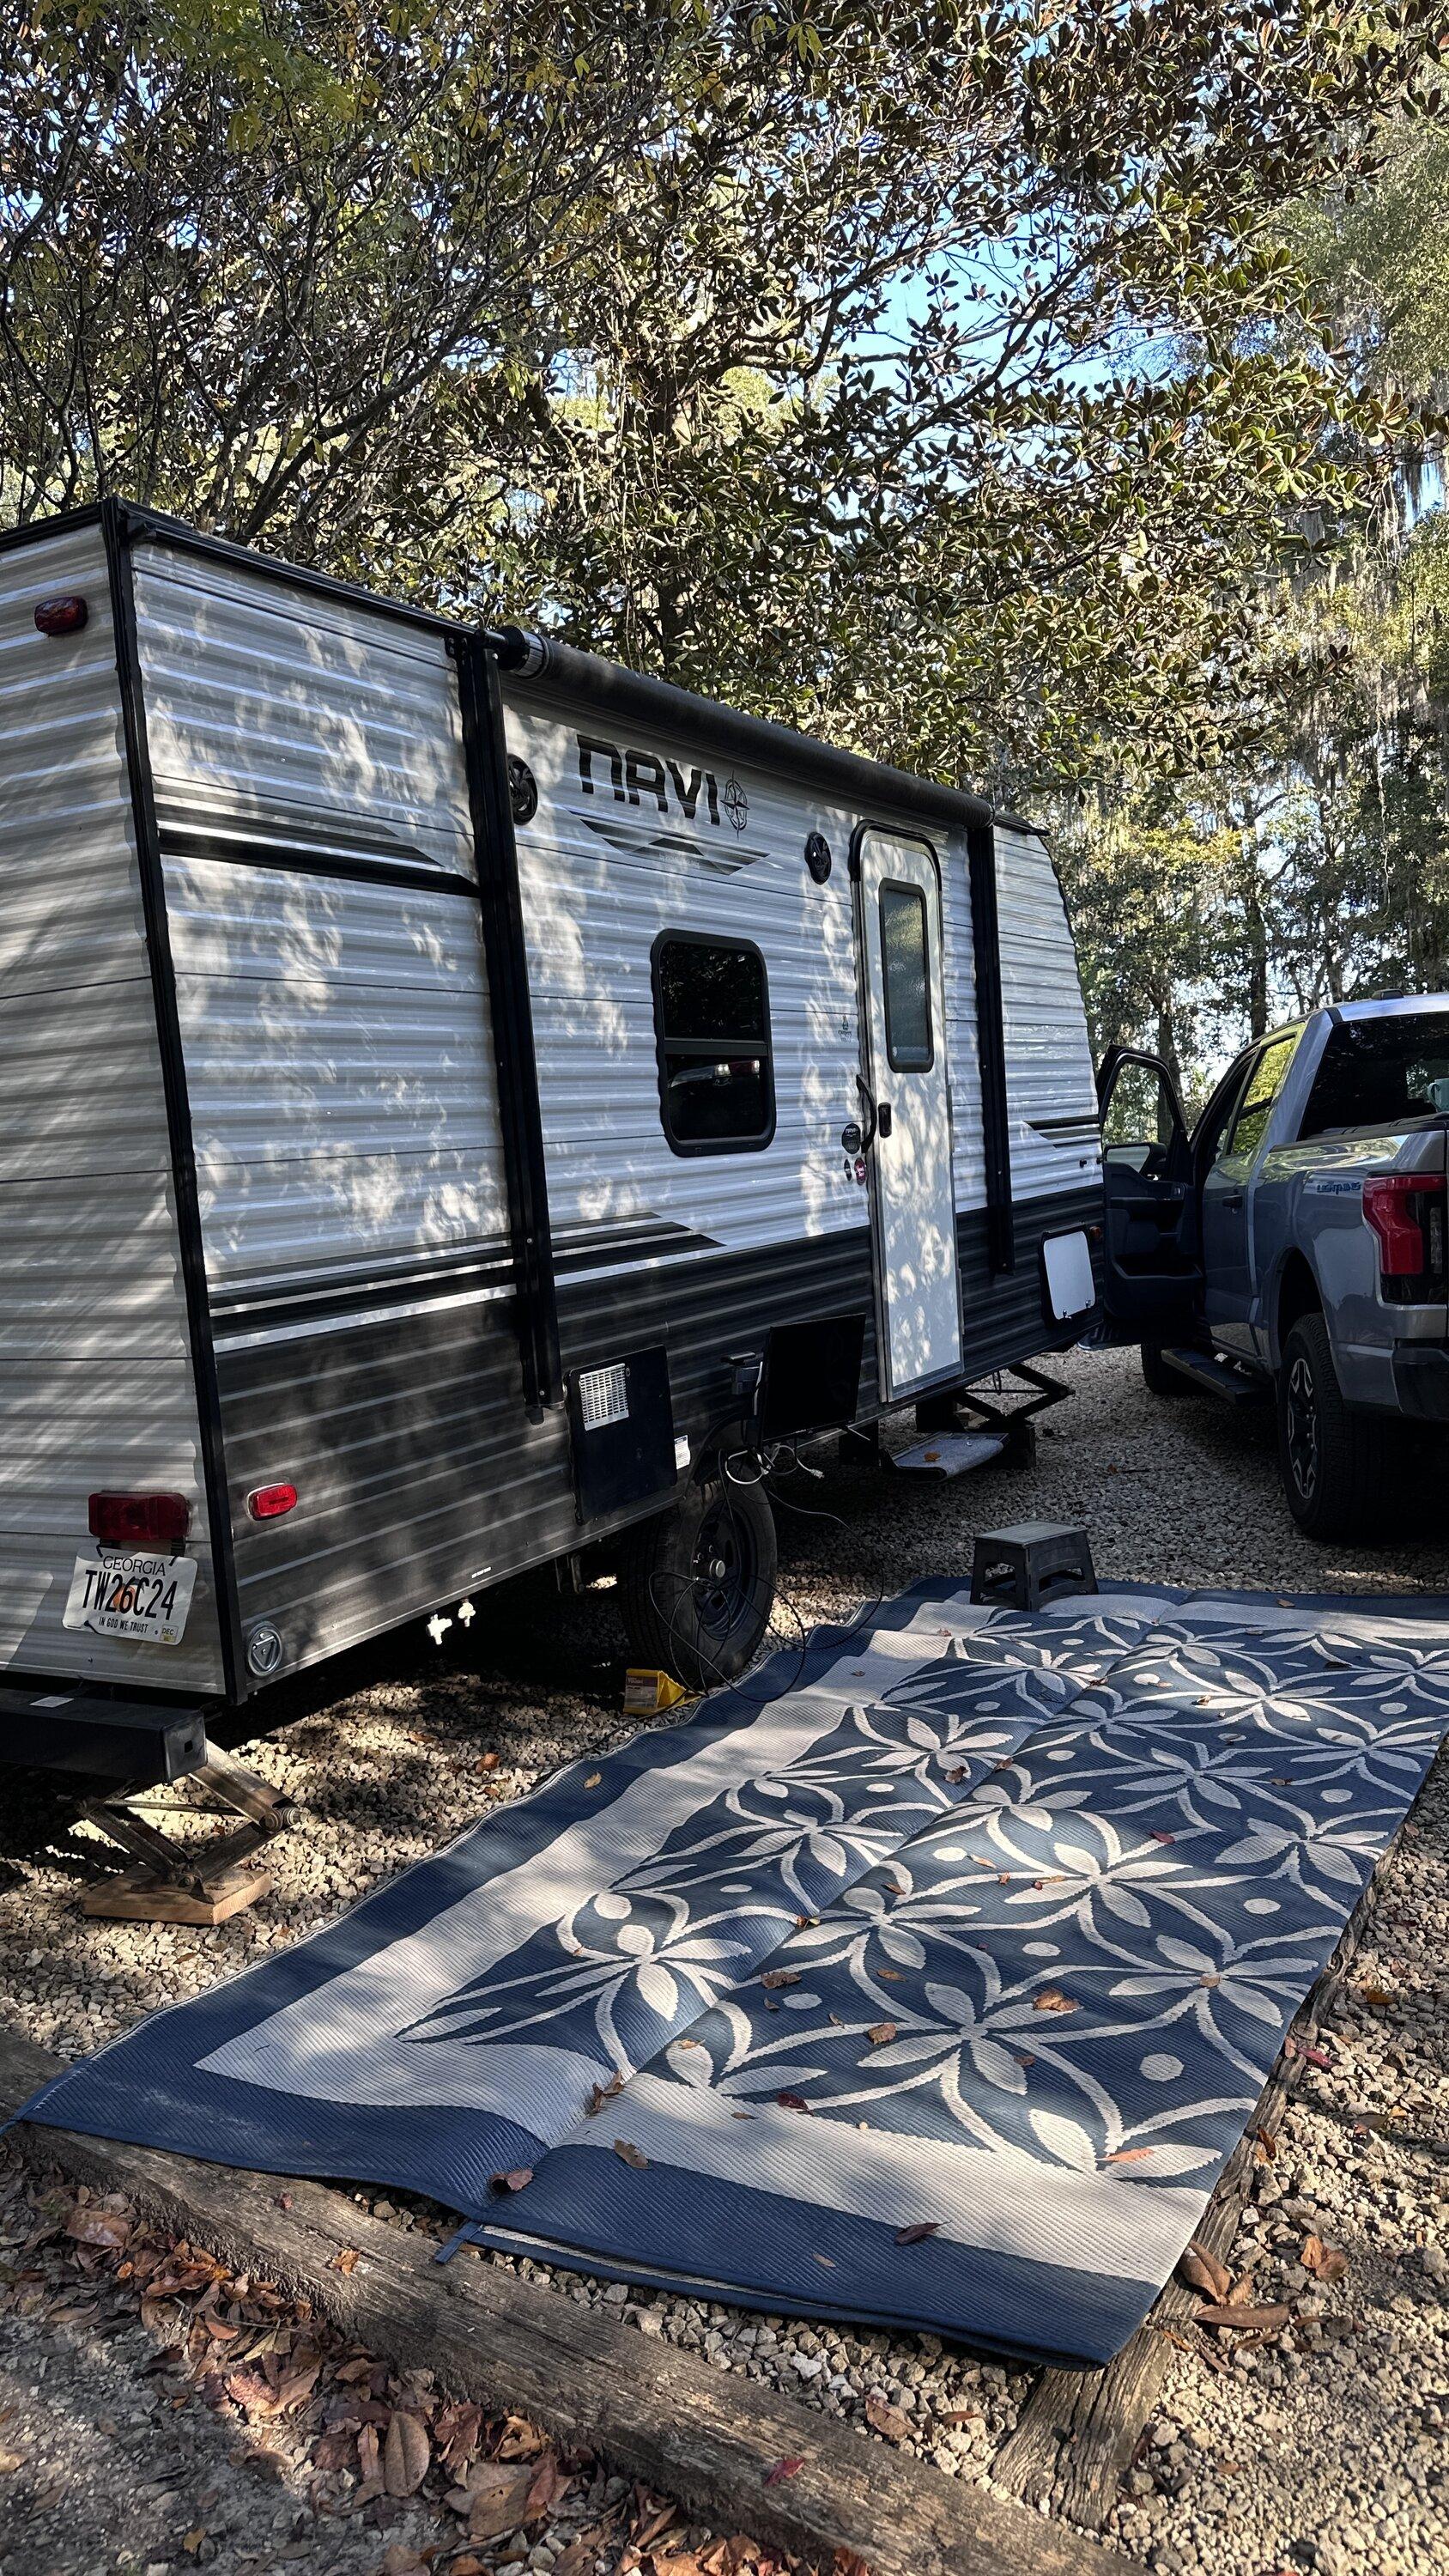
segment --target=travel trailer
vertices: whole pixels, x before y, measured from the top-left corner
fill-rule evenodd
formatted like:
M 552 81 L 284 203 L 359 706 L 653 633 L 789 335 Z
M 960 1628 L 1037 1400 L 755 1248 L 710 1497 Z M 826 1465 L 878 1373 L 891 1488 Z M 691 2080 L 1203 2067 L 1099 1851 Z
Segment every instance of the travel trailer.
M 482 633 L 111 502 L 0 539 L 0 1710 L 17 1748 L 111 1708 L 225 1707 L 398 1622 L 447 1611 L 539 1562 L 617 1564 L 635 1652 L 698 1687 L 742 1669 L 764 1629 L 776 1561 L 765 1468 L 802 1435 L 935 1404 L 987 1373 L 1077 1340 L 1092 1314 L 1102 1186 L 1092 1068 L 1072 941 L 1050 856 L 1036 831 L 966 794 L 890 770 L 517 629 Z

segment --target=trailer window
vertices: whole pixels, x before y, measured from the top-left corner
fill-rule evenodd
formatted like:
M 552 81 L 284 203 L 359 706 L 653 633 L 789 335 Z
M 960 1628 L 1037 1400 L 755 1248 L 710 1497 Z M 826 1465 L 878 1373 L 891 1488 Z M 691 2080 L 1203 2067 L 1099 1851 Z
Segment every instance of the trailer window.
M 684 931 L 668 931 L 655 942 L 652 960 L 661 1114 L 666 1139 L 677 1154 L 694 1155 L 763 1149 L 774 1135 L 775 1115 L 767 981 L 763 956 L 752 943 L 722 940 Z
M 887 1053 L 893 1072 L 930 1071 L 933 1061 L 926 897 L 918 886 L 888 881 L 879 888 L 879 911 Z
M 1449 1114 L 1449 1012 L 1440 1009 L 1343 1022 L 1332 1028 L 1314 1080 L 1300 1131 L 1301 1139 L 1358 1131 L 1383 1132 L 1403 1129 Z

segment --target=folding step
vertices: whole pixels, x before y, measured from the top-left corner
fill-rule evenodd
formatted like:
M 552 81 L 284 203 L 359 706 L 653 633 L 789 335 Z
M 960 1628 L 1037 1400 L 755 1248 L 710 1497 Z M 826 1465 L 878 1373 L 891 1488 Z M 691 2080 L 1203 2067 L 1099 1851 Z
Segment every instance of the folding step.
M 892 1463 L 896 1470 L 952 1479 L 978 1468 L 1001 1456 L 1007 1445 L 1007 1435 L 996 1431 L 940 1432 L 895 1457 Z
M 1268 1393 L 1267 1382 L 1231 1361 L 1191 1347 L 1163 1348 L 1162 1357 L 1167 1364 L 1198 1387 L 1235 1406 L 1261 1403 Z

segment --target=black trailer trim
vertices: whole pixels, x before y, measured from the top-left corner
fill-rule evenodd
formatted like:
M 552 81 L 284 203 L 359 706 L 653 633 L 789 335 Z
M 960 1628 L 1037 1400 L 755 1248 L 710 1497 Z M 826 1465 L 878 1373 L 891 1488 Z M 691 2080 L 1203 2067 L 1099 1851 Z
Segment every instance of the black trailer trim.
M 422 861 L 352 858 L 346 856 L 273 850 L 253 844 L 229 843 L 213 836 L 181 833 L 175 826 L 161 827 L 162 857 L 183 862 L 188 860 L 352 882 L 381 884 L 442 894 L 475 903 L 479 889 L 471 878 L 432 867 Z
M 191 1348 L 224 1682 L 229 1699 L 238 1700 L 248 1693 L 218 1386 L 200 1216 L 193 1134 L 142 690 L 131 555 L 132 514 L 121 504 L 109 500 L 100 505 L 115 637 L 116 660 L 150 972 L 157 1022 L 182 1273 Z
M 1006 1067 L 998 892 L 994 832 L 990 817 L 968 826 L 968 857 L 988 1219 L 988 1256 L 992 1273 L 1010 1272 L 1016 1264 Z
M 476 635 L 455 635 L 451 646 L 458 670 L 464 751 L 475 839 L 477 882 L 489 985 L 525 1400 L 533 1419 L 562 1397 L 558 1318 L 535 1041 L 501 698 L 495 664 Z
M 206 1713 L 202 1707 L 101 1698 L 80 1685 L 69 1691 L 52 1677 L 29 1684 L 0 1686 L 0 1762 L 140 1786 L 168 1783 L 200 1768 L 207 1759 Z

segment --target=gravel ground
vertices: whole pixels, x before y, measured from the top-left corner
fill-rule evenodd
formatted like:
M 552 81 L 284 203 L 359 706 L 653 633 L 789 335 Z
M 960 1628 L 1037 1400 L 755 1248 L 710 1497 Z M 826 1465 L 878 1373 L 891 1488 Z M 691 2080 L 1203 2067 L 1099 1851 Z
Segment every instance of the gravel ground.
M 1449 2357 L 1442 2239 L 1449 2182 L 1449 1757 L 1442 1758 L 1391 1866 L 1337 2026 L 1335 2063 L 1301 2087 L 1232 2256 L 1268 2296 L 1303 2293 L 1292 2329 L 1251 2352 L 1178 2354 L 1159 2422 L 1111 2521 L 1119 2545 L 1161 2567 L 1261 2576 L 1291 2565 L 1347 2576 L 1449 2564 Z M 547 1572 L 498 1592 L 467 1639 L 456 1628 L 439 1651 L 414 1629 L 345 1660 L 291 1693 L 286 1728 L 243 1747 L 247 1760 L 303 1803 L 307 1825 L 275 1846 L 276 1892 L 262 1907 L 210 1932 L 87 1922 L 75 1902 L 96 1848 L 63 1795 L 17 1774 L 0 1806 L 0 1954 L 10 2015 L 61 2056 L 82 2055 L 157 2004 L 194 1993 L 331 1918 L 345 1903 L 561 1764 L 629 1732 L 618 1712 L 622 1643 L 609 1586 L 561 1598 Z M 1029 1515 L 1086 1521 L 1102 1577 L 1371 1593 L 1449 1590 L 1449 1513 L 1376 1547 L 1318 1548 L 1296 1533 L 1279 1496 L 1268 1421 L 1199 1399 L 1165 1404 L 1142 1389 L 1134 1354 L 1081 1354 L 1064 1364 L 1075 1398 L 1044 1423 L 1036 1472 L 990 1469 L 953 1487 L 899 1482 L 817 1452 L 826 1476 L 786 1487 L 801 1509 L 782 1512 L 782 1639 L 856 1612 L 926 1572 L 966 1572 L 976 1530 Z M 952 2475 L 983 2476 L 1033 2377 L 914 2336 L 855 2335 L 560 2278 L 564 2295 L 605 2301 L 639 2327 L 903 2444 Z M 68 2421 L 124 2421 L 115 2394 L 136 2386 L 128 2335 L 104 2311 L 83 2326 L 46 2324 L 7 2355 L 0 2387 L 0 2450 L 35 2457 L 31 2416 L 62 2385 Z M 106 2529 L 92 2560 L 14 2538 L 0 2481 L 0 2571 L 11 2576 L 68 2568 L 194 2564 L 159 2522 L 152 2561 Z M 147 2400 L 144 2475 L 181 2498 L 198 2481 L 245 2477 L 187 2452 L 182 2433 Z M 266 2539 L 265 2561 L 330 2568 L 382 2562 L 342 2554 L 293 2493 L 284 2510 L 303 2527 Z M 15 2473 L 36 2535 L 68 2515 L 69 2445 L 52 2445 L 61 2500 L 34 2514 L 34 2467 Z M 1317 2233 L 1348 2253 L 1348 2277 L 1326 2290 L 1296 2262 L 1306 2235 Z M 865 2426 L 869 2398 L 893 2409 L 888 2436 Z M 433 2212 L 397 2207 L 398 2224 L 442 2226 Z

